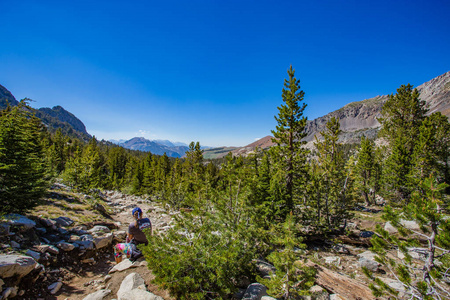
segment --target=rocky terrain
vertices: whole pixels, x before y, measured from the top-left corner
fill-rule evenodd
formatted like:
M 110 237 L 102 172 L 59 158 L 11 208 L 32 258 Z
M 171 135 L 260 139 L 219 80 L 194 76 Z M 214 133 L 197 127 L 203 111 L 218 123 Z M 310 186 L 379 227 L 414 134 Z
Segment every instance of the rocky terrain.
M 7 215 L 2 218 L 0 228 L 0 299 L 171 299 L 168 292 L 150 283 L 154 276 L 142 259 L 133 263 L 126 259 L 119 264 L 114 263 L 112 246 L 116 243 L 124 241 L 128 224 L 132 221 L 131 212 L 133 207 L 139 206 L 152 221 L 155 234 L 164 234 L 173 224 L 172 217 L 178 213 L 147 199 L 126 195 L 112 191 L 95 191 L 95 196 L 72 193 L 68 187 L 57 183 L 53 188 L 50 199 L 27 215 Z M 311 290 L 314 296 L 306 299 L 375 299 L 368 288 L 368 282 L 361 269 L 363 265 L 373 271 L 393 288 L 406 295 L 406 291 L 401 283 L 394 278 L 375 261 L 374 256 L 368 249 L 375 224 L 381 224 L 394 235 L 396 230 L 388 223 L 384 224 L 380 217 L 381 207 L 358 207 L 345 235 L 306 240 L 309 249 L 301 255 L 309 264 L 318 270 L 316 281 L 317 285 Z M 274 299 L 266 295 L 266 288 L 257 282 L 247 286 L 241 286 L 234 299 Z M 274 267 L 265 260 L 254 260 L 260 276 L 269 276 Z M 419 247 L 410 250 L 419 264 L 424 258 Z M 401 255 L 394 249 L 391 256 L 401 260 Z M 419 225 L 405 222 L 405 226 L 414 228 Z

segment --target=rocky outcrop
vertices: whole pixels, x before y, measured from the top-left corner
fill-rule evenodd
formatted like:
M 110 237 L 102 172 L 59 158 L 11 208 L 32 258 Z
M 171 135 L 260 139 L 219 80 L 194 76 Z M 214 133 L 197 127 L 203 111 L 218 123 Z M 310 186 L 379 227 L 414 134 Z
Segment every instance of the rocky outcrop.
M 383 105 L 389 97 L 384 95 L 348 104 L 340 109 L 332 112 L 322 117 L 317 118 L 307 123 L 306 131 L 307 135 L 304 140 L 308 142 L 314 141 L 314 136 L 319 135 L 320 131 L 323 131 L 327 122 L 333 117 L 340 119 L 341 130 L 343 131 L 340 137 L 340 141 L 344 143 L 355 143 L 359 142 L 362 135 L 371 138 L 375 138 L 377 134 L 380 124 L 377 119 L 381 117 L 381 110 Z M 417 87 L 420 94 L 420 99 L 425 101 L 429 110 L 429 114 L 436 112 L 440 112 L 450 118 L 450 71 Z

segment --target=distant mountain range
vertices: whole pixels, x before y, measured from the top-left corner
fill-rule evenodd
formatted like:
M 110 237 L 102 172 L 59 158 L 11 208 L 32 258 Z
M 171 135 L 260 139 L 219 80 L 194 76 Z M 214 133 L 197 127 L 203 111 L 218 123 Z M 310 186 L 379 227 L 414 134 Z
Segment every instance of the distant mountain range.
M 340 137 L 341 143 L 358 143 L 362 135 L 371 138 L 376 138 L 380 125 L 378 121 L 383 104 L 389 97 L 385 95 L 347 104 L 341 108 L 326 115 L 307 122 L 306 131 L 307 135 L 305 139 L 309 148 L 313 146 L 314 137 L 324 130 L 327 122 L 333 117 L 339 118 L 343 133 Z M 87 140 L 91 138 L 82 122 L 72 114 L 59 105 L 52 108 L 41 108 L 34 111 L 52 133 L 59 128 L 66 134 Z M 420 93 L 420 98 L 426 102 L 430 113 L 439 112 L 450 118 L 450 71 L 417 87 Z M 128 149 L 144 151 L 159 155 L 166 154 L 171 157 L 183 157 L 188 149 L 188 145 L 167 140 L 148 140 L 142 137 L 136 137 L 129 140 L 113 140 L 109 141 Z M 245 156 L 254 151 L 256 147 L 264 149 L 272 146 L 271 136 L 267 136 L 244 147 L 226 147 L 214 148 L 204 147 L 204 158 L 221 158 L 231 152 L 235 155 L 241 155 Z M 0 85 L 0 110 L 6 108 L 7 102 L 13 107 L 19 103 L 6 88 Z
M 42 120 L 43 124 L 47 127 L 50 132 L 54 132 L 59 129 L 61 129 L 62 133 L 69 136 L 79 138 L 83 140 L 87 141 L 92 138 L 88 133 L 84 124 L 76 117 L 71 113 L 67 111 L 61 106 L 56 106 L 52 108 L 42 108 L 34 110 L 36 116 Z M 17 106 L 19 103 L 11 93 L 4 87 L 0 84 L 0 111 L 6 108 L 8 104 L 11 106 Z
M 136 137 L 126 141 L 124 140 L 110 140 L 110 142 L 114 143 L 123 147 L 127 149 L 136 150 L 147 152 L 158 155 L 163 155 L 165 152 L 167 156 L 172 157 L 182 157 L 189 148 L 187 144 L 176 142 L 172 142 L 168 140 L 148 140 L 142 137 Z

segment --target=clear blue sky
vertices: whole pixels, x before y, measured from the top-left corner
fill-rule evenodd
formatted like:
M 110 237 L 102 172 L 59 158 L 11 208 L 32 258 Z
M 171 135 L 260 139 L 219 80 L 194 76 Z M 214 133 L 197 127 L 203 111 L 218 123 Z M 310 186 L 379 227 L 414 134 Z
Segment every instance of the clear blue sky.
M 196 141 L 209 146 L 243 146 L 269 134 L 276 124 L 274 118 L 282 101 L 281 92 L 287 69 L 292 64 L 304 90 L 308 120 L 322 116 L 351 102 L 395 92 L 400 85 L 410 83 L 417 86 L 450 70 L 450 0 L 406 1 L 389 0 L 369 1 L 360 0 L 350 1 L 216 1 L 210 0 L 170 1 L 14 1 L 0 0 L 0 83 L 12 92 L 17 99 L 28 97 L 36 101 L 31 105 L 36 108 L 60 105 L 82 120 L 90 133 L 101 139 L 128 139 L 136 136 L 185 142 Z

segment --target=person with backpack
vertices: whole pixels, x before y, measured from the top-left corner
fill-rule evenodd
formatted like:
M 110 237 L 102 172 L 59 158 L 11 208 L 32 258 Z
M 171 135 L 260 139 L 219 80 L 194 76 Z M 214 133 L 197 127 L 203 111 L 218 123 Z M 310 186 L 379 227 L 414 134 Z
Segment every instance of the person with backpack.
M 136 207 L 132 210 L 132 214 L 135 220 L 134 222 L 130 223 L 128 230 L 128 234 L 126 239 L 126 243 L 119 243 L 114 246 L 114 253 L 115 259 L 117 263 L 121 262 L 124 255 L 132 261 L 134 261 L 143 256 L 142 252 L 137 248 L 138 245 L 143 244 L 147 245 L 148 241 L 145 233 L 143 232 L 149 230 L 151 235 L 153 234 L 151 221 L 147 218 L 143 218 L 143 214 L 141 209 L 139 207 Z

